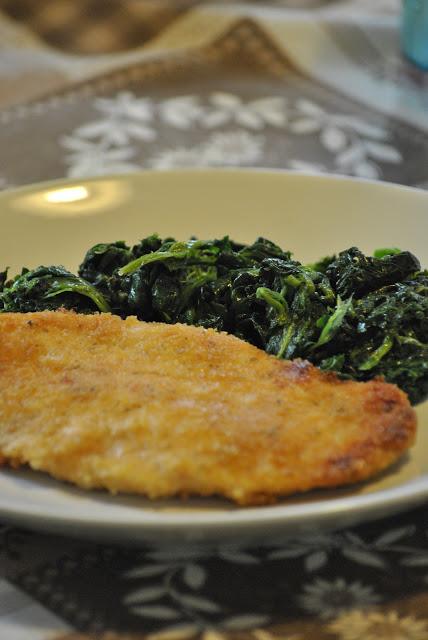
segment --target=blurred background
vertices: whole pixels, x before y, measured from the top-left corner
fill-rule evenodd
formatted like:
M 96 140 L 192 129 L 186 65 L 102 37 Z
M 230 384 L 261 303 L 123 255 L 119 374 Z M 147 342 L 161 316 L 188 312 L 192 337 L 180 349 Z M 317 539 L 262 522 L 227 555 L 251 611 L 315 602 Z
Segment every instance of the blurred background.
M 0 86 L 0 186 L 4 188 L 59 177 L 84 177 L 149 168 L 161 169 L 198 166 L 253 166 L 336 173 L 425 187 L 428 182 L 427 153 L 428 105 L 427 75 L 403 55 L 400 37 L 403 4 L 397 0 L 273 0 L 244 2 L 187 0 L 0 0 Z
M 383 14 L 396 12 L 400 5 L 400 0 L 377 0 L 373 2 L 365 0 L 248 0 L 244 3 L 238 3 L 231 0 L 219 0 L 215 3 L 208 0 L 0 0 L 0 9 L 7 16 L 29 29 L 49 45 L 71 53 L 90 54 L 117 52 L 142 46 L 177 19 L 193 9 L 207 5 L 221 7 L 245 5 L 260 9 L 272 7 L 297 10 L 318 9 L 339 5 L 346 8 Z

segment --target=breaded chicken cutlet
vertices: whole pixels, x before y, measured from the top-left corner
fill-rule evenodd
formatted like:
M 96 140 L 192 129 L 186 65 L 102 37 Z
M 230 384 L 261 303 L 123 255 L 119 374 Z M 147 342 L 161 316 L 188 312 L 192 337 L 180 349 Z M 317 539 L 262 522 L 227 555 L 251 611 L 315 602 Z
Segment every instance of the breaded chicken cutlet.
M 393 463 L 415 440 L 416 417 L 403 391 L 379 380 L 363 383 L 343 381 L 303 361 L 282 361 L 232 336 L 192 326 L 145 323 L 129 317 L 125 320 L 108 314 L 84 315 L 59 311 L 22 314 L 0 313 L 0 461 L 15 466 L 24 464 L 85 488 L 105 488 L 113 492 L 139 493 L 154 498 L 177 495 L 220 495 L 245 505 L 271 502 L 275 497 L 316 488 L 331 487 L 364 480 Z

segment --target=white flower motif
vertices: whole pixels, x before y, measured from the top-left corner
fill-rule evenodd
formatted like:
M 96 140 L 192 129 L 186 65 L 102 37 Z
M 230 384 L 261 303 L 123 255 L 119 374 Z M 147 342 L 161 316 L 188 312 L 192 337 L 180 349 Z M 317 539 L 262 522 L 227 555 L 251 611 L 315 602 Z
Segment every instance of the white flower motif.
M 115 98 L 95 98 L 94 107 L 106 117 L 85 124 L 75 129 L 73 134 L 83 138 L 92 139 L 98 138 L 108 144 L 115 145 L 123 145 L 134 139 L 149 141 L 155 140 L 157 134 L 154 128 L 150 126 L 154 111 L 152 100 L 145 98 L 138 98 L 130 92 L 119 92 Z
M 211 93 L 210 102 L 212 106 L 200 119 L 202 124 L 207 127 L 212 128 L 223 125 L 230 122 L 235 122 L 245 127 L 256 130 L 260 130 L 264 128 L 266 124 L 277 127 L 284 127 L 287 121 L 287 116 L 285 108 L 285 98 L 281 97 L 271 97 L 259 99 L 246 103 L 239 97 L 229 93 L 219 92 Z
M 289 125 L 290 131 L 297 134 L 305 134 L 319 132 L 321 133 L 320 139 L 324 147 L 333 152 L 339 151 L 345 147 L 347 142 L 346 130 L 378 140 L 383 140 L 388 138 L 388 132 L 382 127 L 368 123 L 357 116 L 342 114 L 329 113 L 313 102 L 305 99 L 298 99 L 295 104 L 297 116 Z
M 257 162 L 263 155 L 264 137 L 260 135 L 255 135 L 244 131 L 236 130 L 238 131 L 216 133 L 212 135 L 205 144 L 201 145 L 201 149 L 203 153 L 204 164 L 221 166 L 226 165 L 232 165 L 249 164 Z
M 123 173 L 139 169 L 138 165 L 129 161 L 135 154 L 135 150 L 130 147 L 118 148 L 108 148 L 104 142 L 94 142 L 70 136 L 64 136 L 59 140 L 63 147 L 71 152 L 65 156 L 64 161 L 69 167 L 67 171 L 67 176 L 75 178 L 82 177 L 104 175 L 108 173 Z
M 264 140 L 263 136 L 251 134 L 240 130 L 232 132 L 217 133 L 210 136 L 207 141 L 191 148 L 179 147 L 161 152 L 149 161 L 149 166 L 158 169 L 167 169 L 181 167 L 193 167 L 243 165 L 254 163 L 262 157 Z
M 296 103 L 297 118 L 292 121 L 289 126 L 290 131 L 299 135 L 320 132 L 320 141 L 323 147 L 335 155 L 335 164 L 339 171 L 360 177 L 375 179 L 381 177 L 381 171 L 374 161 L 397 164 L 402 161 L 402 155 L 395 147 L 384 142 L 388 137 L 388 131 L 382 127 L 367 122 L 357 116 L 342 114 L 328 113 L 318 105 L 306 99 L 298 99 Z
M 254 564 L 258 559 L 235 545 L 221 545 L 215 549 L 191 547 L 187 546 L 182 547 L 153 549 L 142 554 L 143 562 L 124 573 L 121 577 L 132 582 L 133 588 L 123 597 L 122 602 L 133 615 L 165 621 L 167 625 L 153 636 L 152 640 L 180 640 L 202 632 L 212 640 L 221 640 L 218 629 L 233 631 L 259 628 L 269 622 L 269 616 L 252 612 L 246 612 L 224 617 L 221 605 L 205 595 L 200 593 L 208 577 L 207 569 L 196 560 L 212 557 L 216 551 L 220 557 L 230 562 L 245 564 Z M 255 640 L 269 640 L 257 638 Z
M 182 546 L 175 546 L 171 549 L 163 547 L 145 553 L 143 557 L 156 561 L 175 564 L 185 561 L 210 558 L 215 554 L 229 562 L 241 564 L 256 564 L 260 562 L 260 559 L 252 554 L 246 549 L 236 544 L 229 543 L 210 548 Z
M 387 564 L 380 553 L 385 548 L 382 544 L 378 546 L 376 541 L 372 544 L 367 543 L 353 532 L 327 534 L 309 535 L 295 541 L 290 540 L 287 545 L 271 551 L 268 557 L 273 560 L 296 558 L 304 556 L 304 567 L 307 572 L 313 572 L 323 567 L 327 564 L 330 553 L 339 552 L 346 558 L 356 563 L 381 569 L 385 569 Z M 406 535 L 406 531 L 401 530 L 398 534 Z
M 102 113 L 109 117 L 125 117 L 131 119 L 142 121 L 147 121 L 151 120 L 153 113 L 153 106 L 151 100 L 146 98 L 138 98 L 131 92 L 120 92 L 113 98 L 96 98 L 93 105 Z
M 347 583 L 342 578 L 338 578 L 332 582 L 320 579 L 315 580 L 312 584 L 305 586 L 305 594 L 301 595 L 298 600 L 300 605 L 306 612 L 317 615 L 323 619 L 327 619 L 349 610 L 355 607 L 364 608 L 376 604 L 380 601 L 380 597 L 374 593 L 372 587 L 363 585 L 359 582 Z
M 379 167 L 373 161 L 369 159 L 370 157 L 380 161 L 397 164 L 402 161 L 401 153 L 396 149 L 390 145 L 385 144 L 368 140 L 355 140 L 346 150 L 336 156 L 336 164 L 339 169 L 349 174 L 364 178 L 375 179 L 379 178 L 381 174 Z
M 123 598 L 123 603 L 135 615 L 162 620 L 178 620 L 185 616 L 190 618 L 189 623 L 200 625 L 204 618 L 204 614 L 212 615 L 220 611 L 219 605 L 208 598 L 195 594 L 198 590 L 202 588 L 207 578 L 205 569 L 194 561 L 207 553 L 194 549 L 185 547 L 172 550 L 168 549 L 150 551 L 143 556 L 149 560 L 149 565 L 145 563 L 126 572 L 123 577 L 129 580 L 143 580 L 143 584 L 137 583 L 136 587 Z M 176 633 L 176 625 L 171 627 Z M 151 580 L 148 584 L 145 579 Z
M 328 625 L 329 631 L 338 635 L 341 640 L 426 640 L 428 637 L 428 620 L 418 620 L 412 616 L 400 617 L 394 610 L 386 613 L 354 611 L 344 614 Z
M 340 554 L 347 560 L 361 565 L 383 570 L 388 569 L 388 561 L 386 553 L 405 554 L 400 561 L 401 565 L 415 567 L 428 567 L 428 554 L 425 549 L 412 546 L 405 543 L 406 539 L 415 533 L 415 525 L 407 525 L 388 529 L 370 541 L 364 539 L 351 530 L 338 533 L 311 535 L 304 536 L 296 540 L 289 540 L 286 545 L 278 541 L 273 550 L 266 557 L 271 560 L 286 560 L 296 558 L 304 558 L 303 565 L 306 572 L 315 572 L 327 565 L 330 554 Z
M 162 119 L 169 124 L 177 128 L 187 130 L 203 115 L 204 109 L 200 106 L 199 97 L 193 96 L 181 96 L 165 100 L 158 105 L 159 113 Z

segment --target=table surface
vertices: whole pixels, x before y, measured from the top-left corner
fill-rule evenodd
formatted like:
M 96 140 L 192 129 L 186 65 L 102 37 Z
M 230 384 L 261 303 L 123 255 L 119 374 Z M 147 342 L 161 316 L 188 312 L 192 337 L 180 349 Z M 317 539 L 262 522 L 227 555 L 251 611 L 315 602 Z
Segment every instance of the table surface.
M 0 188 L 5 189 L 52 178 L 80 177 L 145 168 L 163 169 L 193 166 L 259 166 L 346 174 L 428 188 L 428 78 L 407 64 L 399 54 L 399 4 L 398 0 L 227 2 L 120 0 L 102 3 L 96 0 L 0 0 Z M 428 515 L 422 507 L 389 519 L 347 530 L 284 541 L 265 548 L 220 547 L 210 550 L 100 545 L 0 526 L 0 638 L 10 640 L 84 639 L 126 640 L 148 637 L 169 640 L 202 637 L 206 640 L 250 639 L 255 640 L 426 640 L 428 636 Z

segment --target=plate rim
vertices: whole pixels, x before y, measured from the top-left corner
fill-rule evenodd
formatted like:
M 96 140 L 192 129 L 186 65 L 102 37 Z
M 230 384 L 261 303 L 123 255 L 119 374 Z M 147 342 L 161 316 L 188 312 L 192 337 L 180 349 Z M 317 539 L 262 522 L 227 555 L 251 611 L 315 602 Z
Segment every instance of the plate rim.
M 383 508 L 388 509 L 395 506 L 396 502 L 406 500 L 409 507 L 428 498 L 428 473 L 398 486 L 360 495 L 318 500 L 313 502 L 301 504 L 280 504 L 266 506 L 238 507 L 234 510 L 197 513 L 192 511 L 184 514 L 150 513 L 149 520 L 144 519 L 148 510 L 143 506 L 139 512 L 143 518 L 126 522 L 128 527 L 139 530 L 158 530 L 160 525 L 182 529 L 203 529 L 207 531 L 217 529 L 219 525 L 229 527 L 246 526 L 268 524 L 277 525 L 285 522 L 290 524 L 296 521 L 303 522 L 318 517 L 327 520 L 331 517 L 341 515 L 351 515 L 363 509 L 370 512 L 379 508 L 380 504 Z M 24 506 L 5 507 L 0 496 L 0 517 L 21 518 L 44 521 L 48 519 L 56 525 L 70 523 L 70 519 L 66 514 L 54 513 L 56 507 L 48 505 L 48 509 L 35 506 L 29 508 Z M 71 519 L 71 523 L 93 525 L 100 528 L 111 527 L 116 528 L 124 526 L 124 521 L 110 522 L 107 513 L 96 520 L 88 513 Z M 63 481 L 48 477 L 58 483 L 60 488 L 64 486 Z M 360 485 L 345 485 L 341 489 L 362 486 Z M 87 492 L 84 497 L 98 494 Z M 67 482 L 67 487 L 77 488 Z M 219 523 L 220 517 L 225 519 Z M 121 494 L 125 497 L 131 494 Z M 111 495 L 104 491 L 104 495 Z M 334 509 L 330 508 L 334 503 Z
M 364 185 L 373 185 L 375 188 L 410 192 L 423 197 L 428 197 L 428 191 L 419 187 L 369 178 L 364 178 L 337 173 L 310 172 L 290 169 L 263 167 L 198 167 L 167 169 L 141 169 L 133 171 L 116 173 L 109 173 L 79 178 L 75 177 L 71 178 L 63 177 L 10 187 L 0 191 L 0 199 L 7 199 L 12 196 L 42 190 L 62 184 L 96 183 L 108 180 L 115 180 L 124 181 L 152 176 L 190 176 L 194 174 L 199 175 L 203 174 L 208 175 L 255 174 L 302 179 L 310 179 L 322 182 L 359 184 Z

